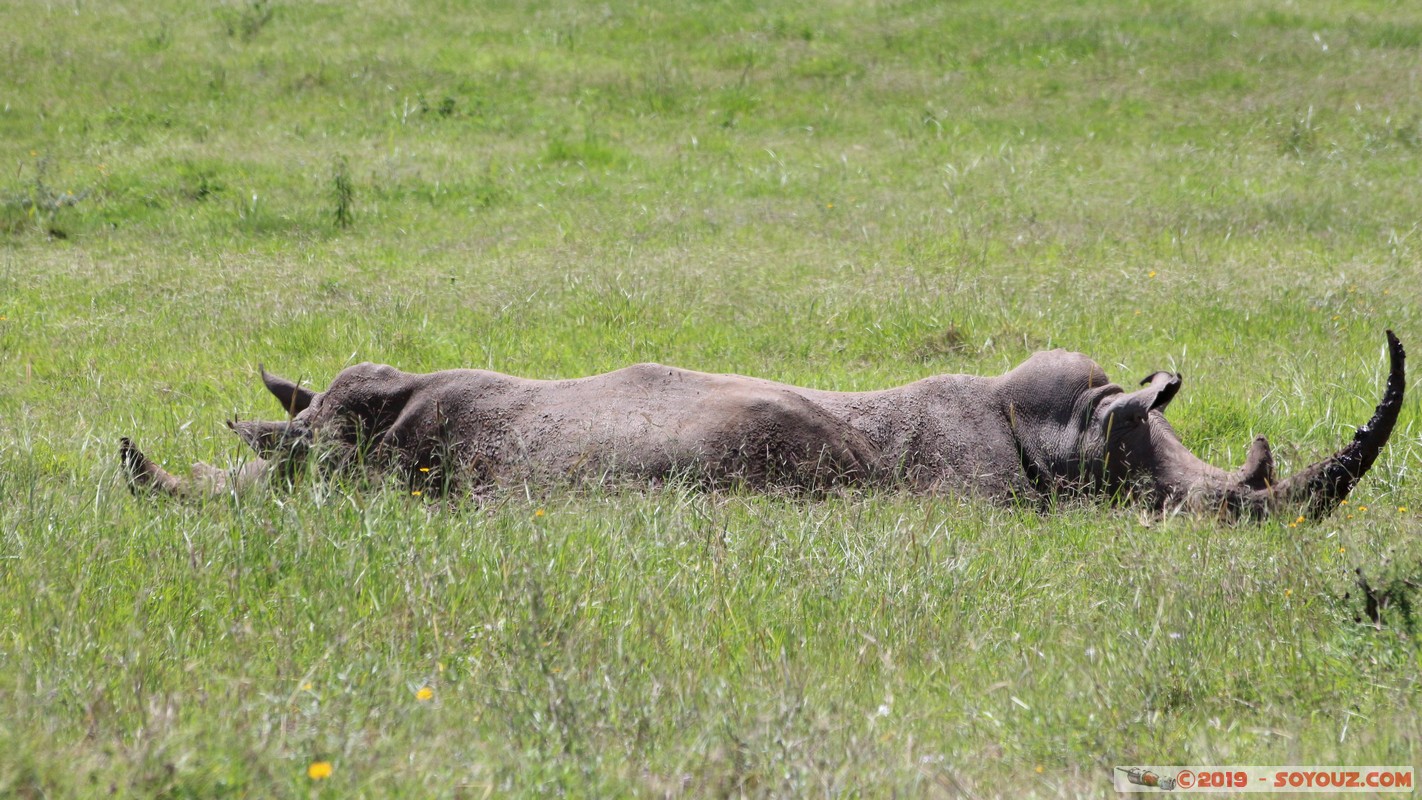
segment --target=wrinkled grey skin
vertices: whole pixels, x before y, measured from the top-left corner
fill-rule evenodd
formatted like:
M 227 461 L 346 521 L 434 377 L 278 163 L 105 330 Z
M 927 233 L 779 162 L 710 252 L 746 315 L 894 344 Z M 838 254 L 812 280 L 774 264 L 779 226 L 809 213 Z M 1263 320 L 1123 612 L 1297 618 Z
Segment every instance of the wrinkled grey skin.
M 233 473 L 198 464 L 190 480 L 167 474 L 124 438 L 120 454 L 133 486 L 171 494 L 226 492 L 283 473 L 314 449 L 330 462 L 396 470 L 414 486 L 478 488 L 517 481 L 690 480 L 707 484 L 816 489 L 838 484 L 906 485 L 922 491 L 964 493 L 1046 504 L 1058 498 L 1086 495 L 1137 499 L 1155 508 L 1256 517 L 1287 509 L 1321 517 L 1332 511 L 1371 466 L 1390 435 L 1401 406 L 1405 380 L 1403 347 L 1389 330 L 1390 376 L 1375 415 L 1341 451 L 1285 480 L 1276 480 L 1268 444 L 1258 437 L 1239 471 L 1226 471 L 1202 462 L 1184 447 L 1162 413 L 1181 385 L 1178 374 L 1155 372 L 1130 393 L 1110 382 L 1098 364 L 1080 354 L 1059 350 L 1040 352 L 1002 376 L 941 375 L 889 390 L 853 393 L 818 391 L 743 376 L 707 374 L 648 363 L 578 380 L 540 381 L 469 369 L 414 375 L 369 362 L 343 370 L 325 392 L 315 393 L 262 371 L 264 382 L 291 416 L 290 421 L 228 423 L 261 457 Z

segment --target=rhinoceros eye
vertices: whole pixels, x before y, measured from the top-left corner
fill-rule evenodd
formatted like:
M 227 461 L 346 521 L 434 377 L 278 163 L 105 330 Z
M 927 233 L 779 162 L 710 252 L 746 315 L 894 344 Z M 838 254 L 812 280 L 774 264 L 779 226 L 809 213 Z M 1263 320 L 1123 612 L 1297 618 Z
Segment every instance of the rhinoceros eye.
M 1109 404 L 1101 410 L 1098 417 L 1102 432 L 1109 437 L 1115 436 L 1131 430 L 1143 423 L 1146 419 L 1148 412 L 1143 412 L 1136 408 L 1130 403 L 1115 402 Z
M 1138 392 L 1121 396 L 1105 404 L 1098 416 L 1105 433 L 1110 434 L 1120 433 L 1140 425 L 1146 421 L 1151 409 L 1150 398 L 1140 397 Z

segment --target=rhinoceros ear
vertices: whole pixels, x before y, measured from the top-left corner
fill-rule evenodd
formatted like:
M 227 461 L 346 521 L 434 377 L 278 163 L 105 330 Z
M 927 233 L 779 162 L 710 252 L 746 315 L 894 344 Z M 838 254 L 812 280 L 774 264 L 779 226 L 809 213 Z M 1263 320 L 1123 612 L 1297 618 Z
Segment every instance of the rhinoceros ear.
M 1099 419 L 1118 430 L 1124 426 L 1138 424 L 1146 419 L 1150 411 L 1164 408 L 1173 398 L 1181 386 L 1181 378 L 1178 374 L 1161 371 L 1156 371 L 1140 382 L 1146 387 L 1135 392 L 1121 395 L 1107 402 L 1098 414 Z
M 1136 393 L 1142 395 L 1153 392 L 1155 396 L 1147 410 L 1162 409 L 1171 401 L 1178 391 L 1182 383 L 1182 379 L 1179 374 L 1162 371 L 1157 371 L 1148 376 L 1141 381 L 1140 385 L 1148 387 Z

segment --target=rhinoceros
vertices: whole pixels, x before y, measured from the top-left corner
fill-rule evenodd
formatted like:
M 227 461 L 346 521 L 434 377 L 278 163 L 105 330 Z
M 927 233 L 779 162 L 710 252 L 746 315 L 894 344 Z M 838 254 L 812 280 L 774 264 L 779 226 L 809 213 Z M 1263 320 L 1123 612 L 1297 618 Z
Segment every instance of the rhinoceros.
M 704 373 L 649 363 L 573 380 L 534 380 L 467 368 L 415 375 L 367 362 L 344 370 L 320 393 L 259 369 L 263 381 L 289 415 L 289 421 L 227 423 L 260 457 L 232 471 L 196 464 L 191 478 L 174 477 L 149 459 L 127 437 L 121 441 L 121 461 L 133 489 L 178 495 L 228 492 L 283 474 L 315 452 L 325 462 L 395 471 L 415 490 L 483 489 L 516 482 L 689 480 L 699 485 L 820 490 L 837 485 L 873 485 L 982 496 L 1051 506 L 1056 499 L 1091 496 L 1140 502 L 1159 510 L 1256 517 L 1286 510 L 1320 517 L 1332 512 L 1370 468 L 1394 428 L 1404 397 L 1405 352 L 1396 335 L 1387 331 L 1390 372 L 1375 414 L 1340 451 L 1282 480 L 1276 478 L 1270 447 L 1262 435 L 1252 442 L 1242 467 L 1230 472 L 1197 459 L 1183 444 L 1162 413 L 1182 386 L 1179 374 L 1155 371 L 1133 392 L 1122 390 L 1090 357 L 1060 349 L 1038 353 L 1001 376 L 939 375 L 887 390 L 860 392 L 823 391 L 737 375 Z

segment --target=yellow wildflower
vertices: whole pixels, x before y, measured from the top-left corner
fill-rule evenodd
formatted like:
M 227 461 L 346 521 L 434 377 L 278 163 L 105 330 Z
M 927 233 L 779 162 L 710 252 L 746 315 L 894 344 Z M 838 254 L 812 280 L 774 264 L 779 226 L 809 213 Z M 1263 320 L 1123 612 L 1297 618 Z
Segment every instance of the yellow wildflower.
M 1148 278 L 1152 278 L 1156 277 L 1157 273 L 1154 269 L 1148 273 Z
M 544 517 L 545 513 L 544 509 L 540 508 L 534 512 L 534 518 L 539 518 Z
M 330 761 L 317 761 L 310 764 L 307 771 L 308 777 L 312 780 L 323 780 L 329 778 L 333 771 L 333 767 Z
M 1290 597 L 1292 594 L 1292 590 L 1290 589 L 1286 589 L 1284 593 L 1286 597 Z
M 410 495 L 418 497 L 422 495 L 422 491 L 418 490 L 412 490 Z
M 417 691 L 416 695 L 417 701 L 426 702 L 432 699 L 434 694 L 433 689 L 428 686 L 424 686 Z
M 1398 508 L 1398 512 L 1401 513 L 1405 513 L 1408 511 L 1408 507 L 1404 506 L 1399 506 Z

